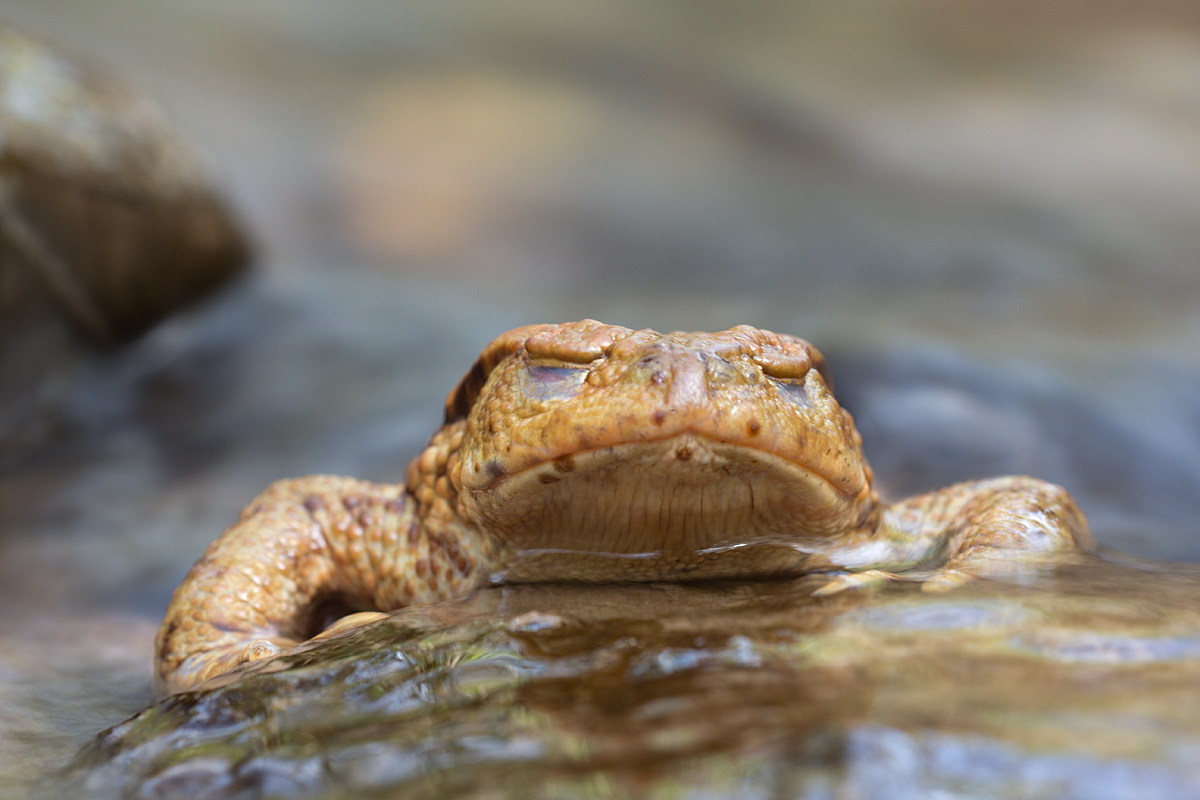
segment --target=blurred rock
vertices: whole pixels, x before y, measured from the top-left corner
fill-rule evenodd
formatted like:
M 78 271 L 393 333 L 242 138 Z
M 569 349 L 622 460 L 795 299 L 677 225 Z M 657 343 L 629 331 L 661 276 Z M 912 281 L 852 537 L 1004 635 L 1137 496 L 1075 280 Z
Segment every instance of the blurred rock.
M 0 313 L 4 315 L 59 313 L 67 315 L 93 340 L 108 343 L 136 336 L 168 314 L 218 286 L 244 267 L 248 256 L 247 241 L 207 179 L 195 154 L 171 131 L 158 108 L 146 98 L 101 73 L 67 59 L 42 44 L 7 29 L 0 29 L 0 178 L 2 182 L 0 226 Z
M 37 396 L 53 378 L 49 374 L 79 348 L 79 335 L 94 344 L 113 345 L 132 339 L 169 314 L 207 294 L 242 270 L 249 259 L 248 241 L 208 179 L 198 157 L 171 130 L 160 110 L 147 98 L 101 72 L 60 55 L 47 45 L 0 27 L 0 401 L 7 412 L 0 418 L 0 439 L 25 420 L 23 399 Z
M 1197 561 L 1200 553 L 1192 528 L 1200 510 L 1200 452 L 1185 424 L 1194 412 L 1186 407 L 1150 409 L 1130 397 L 1124 400 L 1125 413 L 1115 413 L 1096 404 L 1074 387 L 1034 370 L 992 365 L 985 367 L 946 351 L 920 347 L 868 353 L 836 353 L 830 358 L 841 402 L 853 412 L 864 438 L 864 449 L 878 477 L 880 491 L 889 499 L 908 497 L 959 481 L 1003 474 L 1030 474 L 1066 486 L 1085 510 L 1098 541 L 1104 545 L 1151 558 Z M 1154 368 L 1142 376 L 1127 366 L 1126 384 L 1134 387 L 1153 382 L 1153 392 L 1162 398 L 1171 394 L 1172 381 L 1183 382 L 1179 394 L 1195 396 L 1194 375 L 1166 375 Z

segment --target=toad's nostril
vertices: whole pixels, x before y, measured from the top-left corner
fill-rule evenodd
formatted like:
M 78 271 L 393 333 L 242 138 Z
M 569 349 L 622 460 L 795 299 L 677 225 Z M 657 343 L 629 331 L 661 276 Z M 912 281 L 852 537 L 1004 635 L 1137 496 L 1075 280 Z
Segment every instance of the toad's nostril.
M 625 371 L 624 380 L 639 384 L 650 383 L 656 385 L 663 385 L 670 381 L 671 373 L 671 365 L 669 361 L 664 359 L 657 353 L 650 353 L 640 358 Z

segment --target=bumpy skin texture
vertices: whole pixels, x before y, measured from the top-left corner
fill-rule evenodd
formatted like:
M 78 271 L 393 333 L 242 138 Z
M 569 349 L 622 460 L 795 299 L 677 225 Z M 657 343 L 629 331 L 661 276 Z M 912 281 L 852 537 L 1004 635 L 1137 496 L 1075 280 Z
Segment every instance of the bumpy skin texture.
M 817 572 L 830 574 L 819 595 L 894 579 L 919 580 L 927 590 L 947 590 L 975 577 L 1014 577 L 1092 546 L 1085 519 L 1064 489 L 1034 478 L 1008 477 L 960 484 L 888 506 L 879 503 L 852 419 L 834 400 L 820 351 L 801 339 L 742 326 L 724 332 L 659 334 L 586 321 L 559 325 L 533 325 L 507 332 L 489 345 L 446 401 L 446 424 L 409 468 L 405 485 L 384 485 L 325 475 L 280 481 L 260 495 L 190 571 L 172 599 L 157 639 L 156 676 L 163 692 L 183 691 L 245 662 L 268 657 L 314 636 L 327 636 L 399 607 L 464 596 L 487 582 L 674 580 Z

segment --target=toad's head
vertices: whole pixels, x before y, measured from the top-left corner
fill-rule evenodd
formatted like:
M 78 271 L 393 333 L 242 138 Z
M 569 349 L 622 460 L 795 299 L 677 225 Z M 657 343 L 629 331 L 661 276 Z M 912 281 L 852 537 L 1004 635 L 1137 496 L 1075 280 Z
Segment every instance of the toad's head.
M 446 475 L 457 490 L 462 516 L 479 527 L 507 557 L 508 579 L 672 579 L 780 571 L 798 567 L 823 541 L 873 525 L 878 504 L 852 419 L 833 397 L 821 353 L 806 341 L 742 325 L 720 333 L 656 333 L 585 321 L 558 325 L 531 325 L 511 331 L 492 341 L 447 400 L 446 425 L 463 425 L 461 446 Z

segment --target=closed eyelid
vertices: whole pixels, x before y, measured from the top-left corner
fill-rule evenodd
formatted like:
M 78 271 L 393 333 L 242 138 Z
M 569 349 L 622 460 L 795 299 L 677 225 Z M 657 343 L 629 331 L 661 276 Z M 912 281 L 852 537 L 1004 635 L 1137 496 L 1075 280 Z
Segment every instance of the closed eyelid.
M 771 378 L 771 382 L 777 387 L 782 395 L 795 404 L 804 408 L 809 408 L 813 406 L 813 399 L 809 392 L 806 381 L 783 380 Z
M 548 365 L 530 363 L 527 368 L 529 374 L 536 379 L 547 380 L 561 379 L 574 376 L 577 373 L 587 373 L 587 367 Z
M 522 389 L 526 395 L 544 401 L 565 400 L 578 394 L 584 383 L 589 371 L 586 367 L 544 365 L 536 364 L 527 365 L 523 372 Z

